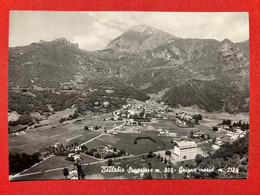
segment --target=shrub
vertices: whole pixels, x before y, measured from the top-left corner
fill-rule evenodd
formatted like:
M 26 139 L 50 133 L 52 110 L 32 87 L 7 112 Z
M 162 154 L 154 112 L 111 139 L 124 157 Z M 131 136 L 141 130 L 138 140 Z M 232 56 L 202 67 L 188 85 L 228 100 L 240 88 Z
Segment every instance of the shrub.
M 113 165 L 112 160 L 113 159 L 109 159 L 108 162 L 108 166 L 112 166 Z
M 213 127 L 212 128 L 213 131 L 218 131 L 218 127 L 215 126 Z
M 19 124 L 24 125 L 26 125 L 33 121 L 32 117 L 28 114 L 24 114 L 20 116 L 19 119 Z

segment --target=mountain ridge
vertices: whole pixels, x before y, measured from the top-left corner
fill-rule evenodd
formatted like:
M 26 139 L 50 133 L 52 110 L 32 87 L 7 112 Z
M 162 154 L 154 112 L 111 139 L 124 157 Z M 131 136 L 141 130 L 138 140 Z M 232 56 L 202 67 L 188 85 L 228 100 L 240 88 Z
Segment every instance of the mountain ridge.
M 190 105 L 195 103 L 206 110 L 213 110 L 243 111 L 247 110 L 246 99 L 249 98 L 249 40 L 237 43 L 234 43 L 227 39 L 220 41 L 213 39 L 185 39 L 179 38 L 157 29 L 147 26 L 137 26 L 127 31 L 118 37 L 112 40 L 104 50 L 94 51 L 87 51 L 79 48 L 78 43 L 73 43 L 63 38 L 56 39 L 49 42 L 42 41 L 25 46 L 13 47 L 9 47 L 9 84 L 10 88 L 17 86 L 23 87 L 38 86 L 63 90 L 83 90 L 90 87 L 91 83 L 96 80 L 103 79 L 117 79 L 141 92 L 148 94 L 156 93 L 168 87 L 169 91 L 160 99 L 171 106 L 175 106 L 179 104 Z M 234 94 L 234 97 L 238 98 L 239 94 L 243 94 L 239 102 L 232 101 L 230 105 L 228 103 L 231 90 Z M 216 106 L 212 109 L 210 109 L 210 99 L 212 95 L 217 96 Z M 206 90 L 211 88 L 221 92 L 221 94 L 209 93 Z M 172 93 L 176 91 L 189 99 L 178 97 Z M 108 82 L 112 85 L 106 88 L 113 88 L 116 82 Z M 197 100 L 192 101 L 195 93 Z M 183 92 L 182 88 L 188 89 Z

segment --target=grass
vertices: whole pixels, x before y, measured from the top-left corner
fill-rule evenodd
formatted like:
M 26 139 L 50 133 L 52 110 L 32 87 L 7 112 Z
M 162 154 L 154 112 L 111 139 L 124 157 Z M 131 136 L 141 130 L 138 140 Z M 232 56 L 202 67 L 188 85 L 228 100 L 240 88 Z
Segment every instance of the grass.
M 110 144 L 118 149 L 123 149 L 127 152 L 133 154 L 140 154 L 147 153 L 150 151 L 156 151 L 171 148 L 174 146 L 171 143 L 171 138 L 169 137 L 158 137 L 158 132 L 152 131 L 143 131 L 139 134 L 118 133 L 117 135 L 105 135 L 99 138 L 92 142 L 86 144 L 86 146 L 91 147 L 97 147 Z M 134 145 L 135 138 L 139 136 L 148 136 L 155 140 L 157 142 L 152 142 L 151 140 L 147 139 L 138 140 L 136 145 L 135 143 Z
M 74 162 L 66 160 L 65 158 L 67 158 L 64 156 L 53 156 L 43 161 L 34 167 L 24 172 L 23 173 L 23 174 L 32 173 L 44 170 L 46 170 L 58 168 L 67 167 L 74 164 Z M 87 163 L 95 162 L 98 161 L 93 158 L 89 157 L 85 155 L 81 155 L 82 160 L 81 162 L 82 164 Z
M 74 164 L 73 162 L 65 160 L 65 156 L 53 156 L 49 158 L 39 163 L 39 164 L 32 168 L 22 173 L 23 174 L 38 172 L 44 170 L 54 169 L 57 168 L 66 167 Z
M 118 123 L 116 124 L 120 124 L 123 122 L 103 121 L 103 118 L 110 114 L 104 114 L 106 115 L 95 116 L 89 117 L 79 122 L 75 122 L 75 123 L 58 126 L 52 129 L 51 126 L 44 126 L 34 129 L 26 130 L 26 135 L 16 136 L 13 137 L 9 135 L 9 152 L 24 152 L 30 154 L 37 152 L 44 146 L 48 146 L 57 143 L 61 143 L 65 145 L 76 143 L 80 144 L 104 132 L 102 131 L 88 131 L 84 130 L 85 125 L 96 125 L 105 127 L 108 129 L 112 128 L 113 124 Z M 75 139 L 69 139 L 73 137 Z
M 63 174 L 63 170 L 56 170 L 58 171 L 44 172 L 37 174 L 33 175 L 29 175 L 18 177 L 13 179 L 12 181 L 20 181 L 41 180 L 61 180 L 65 179 L 64 175 Z

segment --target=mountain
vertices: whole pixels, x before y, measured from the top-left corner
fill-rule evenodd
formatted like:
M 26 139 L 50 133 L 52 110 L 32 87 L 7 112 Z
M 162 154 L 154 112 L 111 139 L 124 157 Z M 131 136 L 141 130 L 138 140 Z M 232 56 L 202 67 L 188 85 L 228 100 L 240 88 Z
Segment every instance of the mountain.
M 110 42 L 106 48 L 107 49 L 111 49 L 115 51 L 122 52 L 137 53 L 153 49 L 166 42 L 169 41 L 176 39 L 176 37 L 170 34 L 165 32 L 146 25 L 141 25 L 133 28 L 124 33 Z
M 133 28 L 124 33 L 110 42 L 104 50 L 90 52 L 80 49 L 77 44 L 70 42 L 63 38 L 48 42 L 42 41 L 26 46 L 9 48 L 9 89 L 18 86 L 22 88 L 35 87 L 36 86 L 50 89 L 63 90 L 67 90 L 77 93 L 84 93 L 96 88 L 105 96 L 108 94 L 103 91 L 110 90 L 114 91 L 113 97 L 124 98 L 128 96 L 142 100 L 147 99 L 147 94 L 160 94 L 160 98 L 155 98 L 159 101 L 164 101 L 169 105 L 174 107 L 180 105 L 186 106 L 197 105 L 202 108 L 209 111 L 222 111 L 235 112 L 248 111 L 249 107 L 249 40 L 238 43 L 234 43 L 227 39 L 220 41 L 212 39 L 187 39 L 177 38 L 170 34 L 149 26 L 142 25 Z M 129 90 L 132 94 L 126 94 Z M 124 95 L 120 94 L 123 90 Z

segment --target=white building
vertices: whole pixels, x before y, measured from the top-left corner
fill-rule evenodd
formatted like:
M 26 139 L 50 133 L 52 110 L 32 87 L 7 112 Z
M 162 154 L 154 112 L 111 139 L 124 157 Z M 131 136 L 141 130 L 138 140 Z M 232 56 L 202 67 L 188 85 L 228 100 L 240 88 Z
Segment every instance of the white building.
M 73 166 L 69 167 L 69 172 L 68 179 L 73 180 L 77 180 L 78 179 L 78 175 L 76 167 L 72 165 Z
M 174 158 L 176 159 L 183 160 L 195 159 L 195 157 L 197 153 L 197 144 L 193 141 L 176 141 L 175 144 L 174 148 L 172 152 L 174 154 Z
M 177 135 L 177 133 L 170 132 L 168 135 L 171 137 L 176 137 Z

